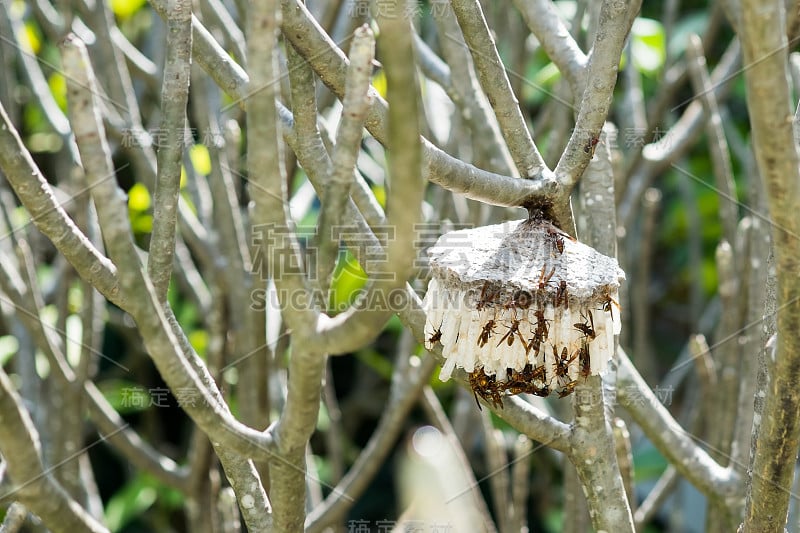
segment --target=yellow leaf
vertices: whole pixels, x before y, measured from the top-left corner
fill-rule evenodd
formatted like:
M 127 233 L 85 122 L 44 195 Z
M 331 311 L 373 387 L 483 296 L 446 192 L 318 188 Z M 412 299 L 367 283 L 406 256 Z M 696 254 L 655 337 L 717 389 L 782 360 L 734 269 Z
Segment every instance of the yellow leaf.
M 197 172 L 204 175 L 210 174 L 211 170 L 211 162 L 209 153 L 207 147 L 201 144 L 195 144 L 190 149 L 189 154 L 192 164 Z
M 115 15 L 121 19 L 127 19 L 138 11 L 146 2 L 146 0 L 110 0 L 111 8 Z
M 373 86 L 383 98 L 386 98 L 387 88 L 387 83 L 385 75 L 383 69 L 381 69 L 372 77 L 372 84 Z
M 39 31 L 35 24 L 29 21 L 24 24 L 24 31 L 21 37 L 26 40 L 30 49 L 34 54 L 38 54 L 41 48 L 41 40 Z
M 379 204 L 385 209 L 386 207 L 386 191 L 384 186 L 373 185 L 371 188 L 374 195 Z
M 54 72 L 48 79 L 48 83 L 50 90 L 53 95 L 56 102 L 62 111 L 66 112 L 67 108 L 66 89 L 66 82 L 64 76 L 58 72 Z
M 143 212 L 149 209 L 151 204 L 151 200 L 149 192 L 144 185 L 137 183 L 132 186 L 128 193 L 128 205 L 130 210 L 136 212 Z

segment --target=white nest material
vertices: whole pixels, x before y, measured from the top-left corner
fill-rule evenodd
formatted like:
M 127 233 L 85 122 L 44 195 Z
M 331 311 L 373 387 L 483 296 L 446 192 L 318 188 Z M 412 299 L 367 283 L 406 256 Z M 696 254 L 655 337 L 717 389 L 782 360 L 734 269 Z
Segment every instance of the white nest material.
M 428 251 L 433 275 L 423 302 L 427 317 L 425 329 L 426 347 L 431 348 L 437 341 L 442 344 L 445 361 L 439 378 L 446 382 L 456 366 L 470 373 L 481 371 L 487 376 L 494 376 L 500 391 L 523 378 L 534 380 L 532 391 L 544 396 L 555 390 L 561 395 L 569 394 L 578 378 L 603 372 L 613 352 L 614 336 L 620 332 L 619 283 L 625 277 L 616 260 L 574 240 L 547 221 L 530 219 L 447 233 Z

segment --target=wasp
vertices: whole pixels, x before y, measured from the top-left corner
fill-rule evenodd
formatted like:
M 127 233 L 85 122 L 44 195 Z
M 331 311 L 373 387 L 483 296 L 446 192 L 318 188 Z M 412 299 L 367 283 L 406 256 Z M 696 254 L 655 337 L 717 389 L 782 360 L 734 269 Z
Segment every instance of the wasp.
M 574 354 L 570 357 L 568 354 L 568 348 L 565 346 L 562 351 L 560 357 L 557 349 L 554 345 L 553 349 L 555 358 L 554 369 L 556 377 L 561 378 L 568 377 L 569 370 L 569 366 L 579 354 Z
M 528 392 L 537 396 L 546 397 L 550 395 L 550 390 L 548 385 L 546 384 L 540 387 L 533 384 L 531 384 L 531 388 Z
M 495 333 L 494 327 L 495 323 L 495 319 L 492 319 L 487 321 L 478 337 L 477 346 L 481 347 L 485 346 L 488 342 L 489 338 Z
M 546 380 L 546 370 L 544 365 L 539 365 L 534 367 L 532 364 L 528 363 L 519 374 L 522 379 L 526 382 L 530 384 L 537 380 L 543 382 Z
M 549 274 L 545 275 L 546 269 L 546 265 L 543 265 L 538 282 L 538 290 L 541 292 L 545 290 L 547 284 L 555 273 L 555 267 L 553 267 Z
M 499 345 L 506 341 L 508 346 L 512 346 L 514 339 L 515 334 L 519 337 L 520 341 L 525 349 L 527 354 L 529 350 L 528 346 L 522 334 L 519 330 L 520 320 L 514 319 L 511 322 L 511 326 L 509 326 L 508 330 L 498 343 L 497 346 L 501 346 Z
M 548 240 L 559 254 L 563 254 L 565 245 L 564 238 L 566 238 L 576 243 L 576 239 L 571 236 L 554 225 L 549 222 L 545 228 L 546 232 L 546 240 Z
M 563 398 L 574 392 L 574 390 L 579 381 L 573 380 L 566 384 L 558 393 L 558 398 Z
M 559 307 L 563 303 L 564 308 L 568 310 L 568 299 L 567 284 L 565 280 L 561 280 L 554 296 L 554 307 Z
M 559 254 L 563 254 L 565 243 L 564 245 L 564 240 L 559 234 L 555 233 L 548 232 L 548 235 Z
M 522 372 L 517 372 L 510 368 L 506 368 L 507 379 L 504 385 L 505 390 L 512 394 L 517 394 L 527 392 L 529 389 L 529 384 L 525 377 L 525 371 L 530 365 L 528 364 Z
M 594 157 L 596 147 L 600 141 L 598 137 L 590 136 L 587 142 L 584 146 L 584 152 L 591 155 L 591 157 Z
M 493 302 L 497 294 L 497 289 L 493 287 L 491 282 L 486 281 L 482 287 L 480 296 L 475 308 L 478 311 L 482 310 L 485 306 Z
M 596 333 L 594 329 L 592 313 L 589 310 L 588 315 L 588 320 L 582 311 L 580 316 L 584 319 L 584 323 L 577 323 L 573 324 L 574 328 L 582 332 L 589 340 L 593 340 L 596 336 Z
M 469 373 L 469 380 L 470 386 L 473 391 L 477 406 L 482 410 L 478 397 L 479 396 L 488 403 L 491 402 L 493 406 L 503 408 L 501 393 L 504 386 L 502 383 L 498 383 L 495 376 L 487 376 L 482 368 Z
M 435 343 L 439 342 L 442 337 L 442 333 L 441 329 L 442 325 L 440 325 L 431 335 L 426 341 L 426 348 L 431 349 Z
M 591 364 L 589 348 L 588 344 L 584 343 L 579 353 L 580 375 L 584 378 L 584 382 L 591 374 Z
M 622 310 L 620 304 L 609 295 L 606 291 L 604 295 L 604 300 L 602 304 L 601 310 L 605 312 L 610 312 L 611 317 L 613 321 L 613 313 L 612 306 L 616 306 L 618 310 Z
M 441 329 L 439 328 L 428 338 L 428 342 L 431 346 L 437 342 L 441 339 L 442 335 Z
M 544 317 L 544 310 L 540 308 L 534 312 L 534 314 L 537 320 L 536 324 L 535 335 L 543 340 L 547 338 L 549 333 L 549 328 L 547 324 L 550 321 Z
M 533 337 L 528 340 L 528 348 L 526 351 L 526 355 L 529 353 L 531 348 L 535 350 L 535 354 L 538 355 L 541 344 L 547 339 L 549 333 L 549 329 L 547 325 L 548 320 L 544 318 L 544 309 L 539 309 L 534 312 L 534 314 L 537 318 L 536 327 L 532 332 Z
M 543 341 L 541 338 L 534 333 L 534 336 L 527 340 L 526 357 L 533 349 L 535 356 L 538 356 L 540 351 L 541 345 Z

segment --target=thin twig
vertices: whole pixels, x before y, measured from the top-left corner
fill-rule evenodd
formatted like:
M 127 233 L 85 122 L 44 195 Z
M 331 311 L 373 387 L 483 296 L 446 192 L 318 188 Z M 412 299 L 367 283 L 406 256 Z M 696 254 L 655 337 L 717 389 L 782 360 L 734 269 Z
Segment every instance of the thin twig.
M 527 25 L 542 45 L 548 56 L 556 65 L 568 83 L 574 94 L 579 94 L 585 82 L 587 58 L 571 35 L 552 2 L 544 0 L 514 0 L 514 4 L 521 14 Z
M 530 179 L 534 178 L 548 170 L 529 132 L 500 57 L 483 14 L 480 4 L 477 0 L 453 0 L 451 5 L 462 30 L 462 34 L 469 48 L 481 86 L 486 94 L 493 108 L 510 153 L 521 176 Z
M 507 504 L 511 493 L 510 489 L 509 464 L 504 435 L 502 431 L 493 427 L 491 413 L 487 410 L 480 413 L 481 425 L 485 447 L 485 453 L 486 465 L 490 474 L 488 480 L 493 504 L 495 509 L 500 510 L 497 514 L 496 522 L 501 533 L 508 533 L 512 531 L 511 527 L 516 509 Z
M 637 531 L 643 531 L 646 525 L 661 508 L 665 501 L 673 491 L 680 479 L 674 466 L 669 465 L 659 478 L 656 483 L 636 510 L 634 516 Z
M 472 59 L 450 3 L 445 0 L 437 0 L 432 14 L 440 39 L 441 52 L 450 73 L 451 90 L 444 86 L 446 91 L 460 111 L 460 117 L 473 133 L 475 151 L 473 161 L 478 167 L 514 177 L 518 176 L 514 162 L 503 139 L 496 117 L 492 111 L 486 96 L 480 88 Z M 459 132 L 461 128 L 453 128 L 452 134 Z
M 7 179 L 31 215 L 32 222 L 45 235 L 53 238 L 67 260 L 74 266 L 81 276 L 100 291 L 109 301 L 124 307 L 126 297 L 121 294 L 115 266 L 101 252 L 96 249 L 57 202 L 51 188 L 22 142 L 4 107 L 0 104 L 0 116 L 4 124 L 0 128 L 0 165 Z
M 0 452 L 7 458 L 13 457 L 13 461 L 5 461 L 7 472 L 14 484 L 14 496 L 32 512 L 42 518 L 52 530 L 57 532 L 82 531 L 102 533 L 109 531 L 66 494 L 44 467 L 41 455 L 41 448 L 38 434 L 28 413 L 22 405 L 22 400 L 16 392 L 8 375 L 0 367 L 0 410 L 3 414 L 3 422 L 0 426 Z M 7 498 L 10 494 L 2 494 L 0 498 Z
M 528 516 L 528 500 L 530 493 L 530 467 L 531 463 L 530 456 L 533 452 L 533 443 L 527 436 L 520 434 L 517 438 L 513 448 L 513 457 L 511 469 L 511 499 L 514 511 L 514 519 L 510 526 L 510 530 L 522 532 L 528 529 L 527 514 Z
M 599 137 L 600 132 L 609 110 L 616 81 L 618 65 L 624 41 L 629 31 L 629 18 L 637 12 L 640 4 L 640 0 L 630 0 L 617 2 L 607 1 L 603 2 L 598 23 L 598 29 L 586 73 L 586 87 L 581 96 L 581 105 L 578 112 L 574 130 L 566 147 L 555 169 L 555 173 L 560 183 L 569 191 L 574 187 L 592 157 L 593 140 Z
M 532 199 L 554 190 L 556 186 L 548 172 L 539 177 L 544 179 L 528 180 L 519 180 L 480 170 L 448 155 L 423 138 L 422 142 L 423 174 L 429 180 L 453 191 L 462 193 L 473 199 L 485 201 L 494 205 L 519 206 Z M 291 43 L 307 60 L 323 82 L 341 98 L 344 93 L 344 80 L 347 61 L 343 54 L 317 24 L 305 7 L 296 0 L 283 0 L 284 33 Z M 385 145 L 387 141 L 387 102 L 375 92 L 372 106 L 368 115 L 365 126 L 378 141 Z
M 711 458 L 674 419 L 638 374 L 622 348 L 618 348 L 617 352 L 620 358 L 618 392 L 619 403 L 625 408 L 660 452 L 699 490 L 710 497 L 720 498 L 735 493 L 741 480 L 739 475 L 722 467 Z
M 324 191 L 317 229 L 318 248 L 317 267 L 317 279 L 325 291 L 329 287 L 339 248 L 339 235 L 340 215 L 350 195 L 358 153 L 360 148 L 364 119 L 371 102 L 368 91 L 370 84 L 370 76 L 374 54 L 374 39 L 367 25 L 356 30 L 350 49 L 350 60 L 346 82 L 345 97 L 342 103 L 342 112 L 336 137 L 336 144 L 332 157 L 332 173 Z
M 747 288 L 747 304 L 744 320 L 746 324 L 755 324 L 764 318 L 767 295 L 765 289 L 768 273 L 765 258 L 769 256 L 770 242 L 768 227 L 763 221 L 753 217 L 745 217 L 740 224 L 739 231 L 747 246 L 739 246 L 740 261 L 748 267 L 739 269 L 743 272 L 742 280 Z M 765 339 L 761 339 L 761 332 L 745 331 L 740 338 L 741 364 L 738 374 L 740 380 L 737 414 L 731 451 L 730 464 L 735 468 L 747 464 L 748 455 L 750 450 L 754 413 L 754 401 L 756 401 L 756 377 L 758 370 L 758 353 L 764 349 Z
M 172 0 L 167 19 L 166 55 L 161 96 L 162 116 L 157 164 L 157 174 L 154 195 L 153 221 L 147 269 L 159 299 L 165 302 L 172 272 L 176 234 L 182 157 L 186 140 L 186 110 L 189 88 L 192 34 L 191 29 L 192 5 L 191 0 Z
M 410 276 L 415 258 L 414 245 L 416 230 L 415 225 L 420 221 L 424 187 L 421 172 L 421 153 L 419 127 L 416 119 L 419 115 L 418 102 L 419 98 L 413 60 L 411 30 L 408 19 L 378 16 L 380 29 L 379 52 L 386 69 L 387 95 L 392 104 L 389 109 L 389 148 L 392 154 L 388 164 L 392 191 L 387 207 L 387 226 L 392 233 L 386 247 L 385 258 L 376 266 L 374 276 L 368 288 L 347 312 L 338 315 L 319 330 L 330 353 L 343 353 L 374 338 L 391 315 L 394 305 L 381 308 L 364 306 L 363 302 L 375 301 L 376 294 L 390 301 L 394 294 L 402 297 L 405 293 L 405 280 Z M 392 12 L 400 13 L 399 3 Z
M 720 115 L 711 80 L 707 70 L 702 41 L 697 34 L 690 35 L 687 51 L 689 71 L 694 89 L 704 107 L 704 113 L 708 118 L 706 125 L 706 131 L 713 170 L 719 195 L 719 209 L 723 230 L 723 236 L 731 245 L 735 244 L 736 229 L 738 222 L 738 215 L 737 196 L 730 157 Z
M 690 147 L 702 130 L 706 118 L 701 102 L 691 102 L 678 120 L 658 139 L 642 148 L 641 159 L 635 162 L 623 199 L 619 203 L 619 224 L 625 228 L 629 225 L 635 213 L 635 207 L 640 201 L 640 197 L 651 184 L 653 178 L 671 163 L 679 159 Z M 741 52 L 738 39 L 733 39 L 710 76 L 717 102 L 722 102 L 728 95 L 736 70 L 740 66 Z M 655 124 L 652 120 L 648 124 Z
M 637 368 L 648 383 L 656 378 L 657 363 L 654 359 L 650 344 L 651 338 L 650 334 L 651 320 L 649 289 L 651 281 L 653 257 L 653 249 L 657 240 L 655 233 L 657 227 L 656 220 L 661 203 L 662 196 L 660 190 L 653 188 L 649 188 L 642 197 L 643 209 L 641 231 L 639 236 L 638 257 L 634 261 L 636 268 L 636 273 L 631 282 L 631 307 L 630 322 L 633 330 L 632 334 L 634 351 L 637 355 Z
M 397 379 L 403 377 L 398 374 L 393 380 L 389 405 L 383 410 L 375 430 L 350 469 L 318 508 L 312 510 L 307 517 L 305 531 L 309 533 L 319 533 L 332 524 L 341 520 L 368 486 L 392 448 L 406 420 L 407 415 L 418 399 L 420 392 L 427 382 L 436 365 L 434 357 L 425 357 L 418 368 L 412 370 L 406 379 Z

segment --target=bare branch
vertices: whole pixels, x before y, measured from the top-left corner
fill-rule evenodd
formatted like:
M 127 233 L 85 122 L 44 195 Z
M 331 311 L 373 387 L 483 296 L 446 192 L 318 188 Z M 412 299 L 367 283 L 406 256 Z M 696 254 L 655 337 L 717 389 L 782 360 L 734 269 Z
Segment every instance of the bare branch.
M 568 192 L 574 187 L 591 159 L 593 142 L 598 137 L 609 110 L 616 81 L 618 67 L 624 42 L 629 30 L 632 14 L 638 11 L 640 0 L 616 1 L 603 1 L 596 36 L 586 74 L 587 85 L 582 95 L 581 102 L 573 133 L 555 169 L 556 177 Z
M 556 186 L 549 172 L 544 173 L 541 180 L 523 181 L 483 171 L 460 161 L 440 150 L 427 140 L 422 138 L 423 176 L 432 182 L 476 200 L 481 200 L 494 205 L 518 206 L 554 190 Z M 347 61 L 343 54 L 323 31 L 304 6 L 296 0 L 283 0 L 283 32 L 290 42 L 305 58 L 324 83 L 341 99 L 344 95 L 344 83 Z M 365 124 L 367 129 L 380 142 L 385 145 L 387 140 L 386 123 L 387 103 L 372 89 L 373 103 Z
M 796 377 L 800 371 L 800 339 L 794 334 L 800 327 L 800 280 L 797 276 L 797 260 L 800 244 L 796 237 L 800 231 L 800 222 L 795 207 L 800 204 L 800 173 L 797 149 L 793 141 L 792 112 L 789 95 L 787 64 L 787 44 L 783 4 L 778 2 L 766 4 L 749 0 L 742 0 L 741 34 L 747 92 L 747 101 L 758 168 L 766 185 L 777 276 L 778 333 L 774 359 L 769 369 L 769 380 L 758 438 L 752 465 L 752 484 L 748 493 L 743 531 L 780 531 L 784 528 L 793 476 L 794 462 L 800 442 L 800 419 L 796 416 L 800 406 L 800 393 L 796 386 Z
M 698 35 L 692 34 L 689 40 L 689 44 L 687 48 L 689 71 L 694 89 L 703 105 L 704 113 L 708 118 L 706 125 L 706 131 L 719 198 L 719 208 L 724 237 L 731 245 L 735 244 L 736 229 L 738 221 L 738 212 L 737 197 L 730 157 L 722 125 L 717 102 L 714 95 L 714 88 L 706 68 L 706 62 L 703 52 L 703 45 Z
M 124 307 L 126 300 L 126 295 L 121 294 L 116 268 L 111 261 L 99 252 L 79 229 L 56 200 L 51 187 L 42 175 L 20 138 L 4 107 L 0 103 L 0 116 L 3 122 L 0 132 L 0 166 L 9 182 L 30 213 L 34 225 L 55 244 L 70 263 L 74 266 L 81 276 L 99 290 L 109 301 Z
M 334 269 L 338 252 L 339 236 L 336 229 L 340 223 L 340 216 L 350 195 L 358 154 L 360 148 L 364 121 L 371 102 L 368 92 L 374 52 L 374 39 L 371 31 L 366 25 L 357 29 L 351 42 L 350 57 L 341 117 L 336 137 L 336 144 L 332 158 L 333 171 L 324 191 L 319 217 L 317 235 L 319 240 L 318 255 L 318 281 L 325 290 L 330 286 L 330 277 Z M 313 83 L 310 87 L 313 95 Z M 316 116 L 315 109 L 311 112 Z
M 716 463 L 678 424 L 638 374 L 622 348 L 617 349 L 620 360 L 618 379 L 618 397 L 621 404 L 629 413 L 663 455 L 677 468 L 679 473 L 685 477 L 699 490 L 710 497 L 721 498 L 735 494 L 741 481 L 740 476 Z
M 41 456 L 41 449 L 38 434 L 27 412 L 22 406 L 22 400 L 16 392 L 7 374 L 0 367 L 0 410 L 3 422 L 0 426 L 0 452 L 6 458 L 14 459 L 5 463 L 9 475 L 14 484 L 14 494 L 30 511 L 39 516 L 47 523 L 49 528 L 57 532 L 84 531 L 101 533 L 108 531 L 73 500 L 66 493 L 43 467 Z M 11 494 L 3 494 L 0 498 L 6 498 Z
M 550 59 L 554 62 L 566 80 L 574 94 L 580 94 L 582 89 L 585 85 L 586 68 L 588 61 L 586 55 L 583 53 L 559 15 L 553 3 L 545 0 L 514 0 L 514 4 L 521 14 L 527 25 L 539 41 Z
M 665 501 L 672 492 L 680 479 L 674 466 L 670 465 L 659 478 L 644 500 L 639 506 L 635 513 L 634 518 L 637 531 L 642 531 L 646 525 L 661 508 Z
M 503 63 L 495 46 L 478 0 L 453 0 L 451 4 L 471 53 L 481 86 L 486 94 L 493 108 L 510 153 L 521 176 L 528 179 L 536 178 L 548 169 L 532 139 L 509 81 Z
M 158 171 L 155 185 L 153 221 L 147 269 L 159 299 L 165 303 L 170 280 L 174 258 L 181 171 L 181 161 L 186 141 L 186 109 L 189 87 L 192 33 L 191 28 L 192 5 L 190 0 L 172 0 L 170 4 L 167 25 L 166 60 L 164 70 L 161 98 L 162 114 L 158 155 Z
M 604 394 L 601 377 L 593 376 L 584 382 L 577 384 L 573 405 L 575 422 L 570 440 L 572 448 L 569 457 L 582 482 L 594 528 L 598 530 L 619 531 L 633 531 L 633 522 L 630 506 L 616 458 L 610 415 L 605 410 L 609 403 Z M 614 210 L 614 176 L 610 161 L 610 148 L 606 143 L 596 151 L 596 159 L 590 164 L 581 186 L 584 205 L 591 205 L 591 209 L 587 211 L 587 227 L 591 228 L 587 242 L 599 252 L 612 257 L 616 257 L 616 220 Z
M 367 488 L 390 452 L 410 411 L 416 403 L 423 388 L 427 383 L 436 365 L 436 360 L 430 356 L 424 358 L 417 368 L 408 367 L 403 380 L 397 378 L 402 375 L 396 373 L 389 396 L 389 402 L 369 440 L 350 469 L 326 498 L 320 506 L 310 512 L 306 520 L 306 533 L 321 533 L 326 527 L 341 521 Z

